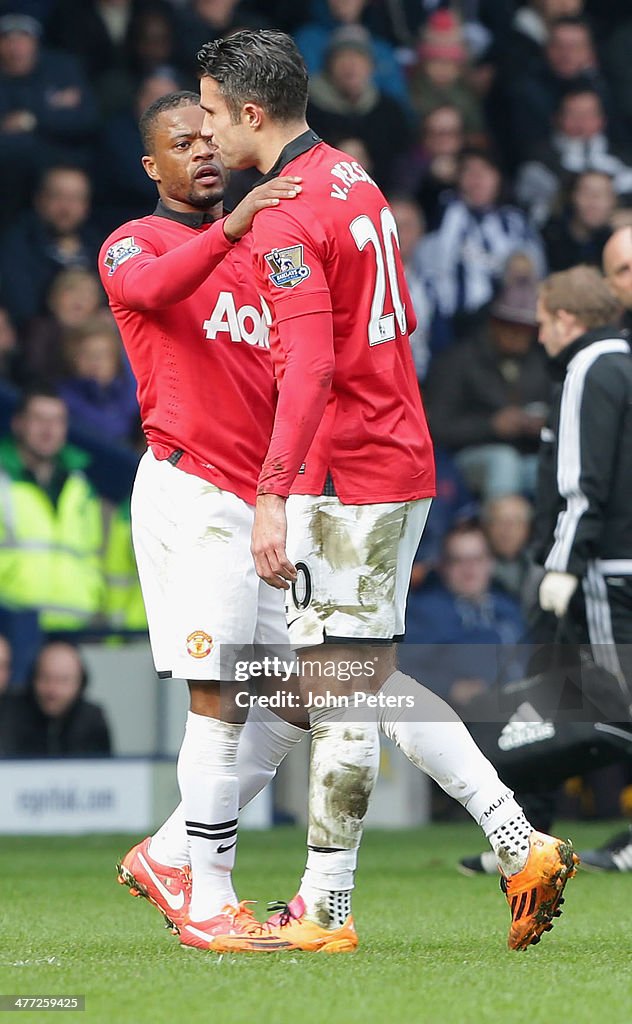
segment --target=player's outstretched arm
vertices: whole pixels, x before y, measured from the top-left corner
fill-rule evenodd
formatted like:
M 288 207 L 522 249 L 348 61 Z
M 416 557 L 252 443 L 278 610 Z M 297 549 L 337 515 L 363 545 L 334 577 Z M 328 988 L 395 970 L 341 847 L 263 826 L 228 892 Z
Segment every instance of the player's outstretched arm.
M 233 245 L 249 228 L 257 212 L 279 204 L 282 200 L 294 198 L 300 189 L 299 179 L 280 178 L 257 187 L 240 203 L 233 213 L 166 253 L 156 254 L 150 235 L 145 239 L 140 234 L 128 235 L 129 225 L 109 237 L 102 249 L 99 260 L 99 269 L 102 282 L 109 297 L 129 309 L 139 311 L 165 308 L 186 299 L 201 286 L 216 266 L 222 261 Z M 226 228 L 227 221 L 232 224 L 227 235 Z
M 262 210 L 279 205 L 282 199 L 293 199 L 300 193 L 302 178 L 295 176 L 282 176 L 254 187 L 224 220 L 224 232 L 229 241 L 237 241 L 249 230 L 256 214 Z

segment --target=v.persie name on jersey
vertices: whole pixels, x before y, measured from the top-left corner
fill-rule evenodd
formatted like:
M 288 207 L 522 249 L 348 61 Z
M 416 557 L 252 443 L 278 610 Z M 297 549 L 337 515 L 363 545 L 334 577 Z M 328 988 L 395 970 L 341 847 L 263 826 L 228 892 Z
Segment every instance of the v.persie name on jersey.
M 228 291 L 220 291 L 215 306 L 208 319 L 202 325 L 208 340 L 216 340 L 218 335 L 227 334 L 232 342 L 244 342 L 249 345 L 269 349 L 269 329 L 271 322 L 270 309 L 264 299 L 260 298 L 262 308 L 258 309 L 251 305 L 236 306 L 233 294 Z
M 354 161 L 340 161 L 331 168 L 331 174 L 341 180 L 343 183 L 342 187 L 335 182 L 331 183 L 331 188 L 330 197 L 346 201 L 349 192 L 353 184 L 357 182 L 365 182 L 377 187 L 375 182 L 358 162 Z

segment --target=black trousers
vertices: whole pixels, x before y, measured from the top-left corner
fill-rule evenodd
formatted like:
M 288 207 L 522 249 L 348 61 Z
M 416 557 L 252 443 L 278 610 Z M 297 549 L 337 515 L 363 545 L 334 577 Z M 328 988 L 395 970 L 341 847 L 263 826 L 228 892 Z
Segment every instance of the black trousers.
M 593 661 L 617 677 L 628 706 L 632 707 L 632 560 L 611 560 L 590 563 L 586 575 L 581 581 L 572 599 L 566 616 L 557 629 L 551 618 L 548 640 L 568 646 L 568 660 L 573 662 L 577 645 L 589 645 Z M 538 831 L 550 832 L 556 809 L 556 794 L 519 792 L 517 796 L 525 811 L 526 816 Z
M 631 575 L 616 574 L 612 571 L 618 567 L 627 567 L 627 559 L 589 563 L 588 570 L 573 598 L 561 629 L 561 642 L 589 644 L 594 662 L 616 676 L 627 699 L 628 705 L 632 705 L 632 559 L 629 563 Z

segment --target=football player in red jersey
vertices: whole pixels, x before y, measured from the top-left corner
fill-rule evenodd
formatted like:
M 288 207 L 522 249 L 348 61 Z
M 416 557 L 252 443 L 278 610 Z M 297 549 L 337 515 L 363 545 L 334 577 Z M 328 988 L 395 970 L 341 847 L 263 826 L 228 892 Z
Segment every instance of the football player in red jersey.
M 302 194 L 272 214 L 264 210 L 253 220 L 253 264 L 261 296 L 272 312 L 271 345 L 279 392 L 270 443 L 259 478 L 252 546 L 258 574 L 274 589 L 287 590 L 290 640 L 311 667 L 301 684 L 305 703 L 311 706 L 312 745 L 307 867 L 297 896 L 272 923 L 295 948 L 345 951 L 357 945 L 351 910 L 351 893 L 365 810 L 377 774 L 378 722 L 403 751 L 466 807 L 483 829 L 499 859 L 512 912 L 509 946 L 524 949 L 551 925 L 567 878 L 575 872 L 571 845 L 533 831 L 513 797 L 451 709 L 422 686 L 397 670 L 391 644 L 404 632 L 405 605 L 412 563 L 434 491 L 433 456 L 410 349 L 409 335 L 416 325 L 404 277 L 394 217 L 380 190 L 357 162 L 322 142 L 305 121 L 308 85 L 305 65 L 291 37 L 279 32 L 244 30 L 205 45 L 199 55 L 204 128 L 228 169 L 256 166 L 270 182 L 280 173 L 301 175 Z M 217 936 L 213 949 L 256 949 L 246 936 Z M 370 666 L 352 687 L 347 681 L 349 664 Z M 319 665 L 327 689 L 315 685 Z
M 253 285 L 249 245 L 242 241 L 256 213 L 297 195 L 300 179 L 287 177 L 254 190 L 227 218 L 221 216 L 226 174 L 211 140 L 204 133 L 198 95 L 182 92 L 164 96 L 151 105 L 141 118 L 145 171 L 155 181 L 160 198 L 153 215 L 125 223 L 104 242 L 99 259 L 100 274 L 137 380 L 142 421 L 149 448 L 140 461 L 132 498 L 132 531 L 156 668 L 161 677 L 187 678 L 192 702 L 177 768 L 183 803 L 159 832 L 131 849 L 119 867 L 119 878 L 160 908 L 185 945 L 208 948 L 215 930 L 255 937 L 260 944 L 270 940 L 271 928 L 257 923 L 248 908 L 238 905 L 231 879 L 236 847 L 240 781 L 244 803 L 272 776 L 281 758 L 303 731 L 266 710 L 256 708 L 247 727 L 242 724 L 246 713 L 233 704 L 223 716 L 219 682 L 233 677 L 230 659 L 220 657 L 224 645 L 287 644 L 283 598 L 257 578 L 250 553 L 256 482 L 272 425 L 274 396 L 265 309 Z M 251 728 L 266 734 L 249 739 Z M 238 768 L 237 751 L 248 767 Z

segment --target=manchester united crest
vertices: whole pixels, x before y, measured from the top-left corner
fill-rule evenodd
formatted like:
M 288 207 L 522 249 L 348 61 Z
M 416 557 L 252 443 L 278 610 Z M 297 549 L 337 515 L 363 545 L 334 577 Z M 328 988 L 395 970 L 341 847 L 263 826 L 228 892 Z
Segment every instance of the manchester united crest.
M 311 273 L 310 268 L 303 262 L 303 244 L 297 244 L 279 249 L 274 249 L 264 257 L 273 272 L 268 276 L 276 286 L 283 288 L 293 288 L 309 277 Z
M 202 630 L 194 630 L 187 638 L 187 650 L 189 655 L 194 658 L 199 659 L 207 657 L 211 652 L 213 645 L 213 640 L 211 636 Z

